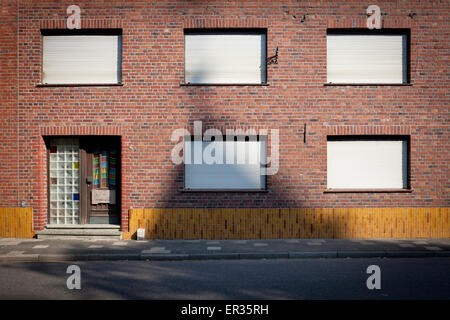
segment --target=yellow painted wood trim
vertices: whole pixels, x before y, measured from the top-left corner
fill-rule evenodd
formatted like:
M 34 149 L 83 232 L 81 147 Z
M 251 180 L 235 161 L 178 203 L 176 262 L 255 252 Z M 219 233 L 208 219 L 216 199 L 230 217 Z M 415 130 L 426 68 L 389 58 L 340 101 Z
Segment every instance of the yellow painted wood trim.
M 424 238 L 450 238 L 450 208 L 207 208 L 203 209 L 197 208 L 157 208 L 153 209 L 129 209 L 129 232 L 122 232 L 122 239 L 135 239 L 137 228 L 145 228 L 146 239 L 277 239 L 300 238 L 359 239 L 401 239 Z
M 5 208 L 1 207 L 0 210 L 0 237 L 11 238 L 33 238 L 35 234 L 32 229 L 33 229 L 33 213 L 32 208 Z

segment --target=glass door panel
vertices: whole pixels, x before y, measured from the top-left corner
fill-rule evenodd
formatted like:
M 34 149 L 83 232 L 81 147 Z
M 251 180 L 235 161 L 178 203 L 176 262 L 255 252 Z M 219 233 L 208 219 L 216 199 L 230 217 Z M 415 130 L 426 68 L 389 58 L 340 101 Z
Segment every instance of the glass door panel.
M 79 224 L 79 216 L 80 218 L 79 205 L 80 196 L 79 189 L 79 140 L 71 138 L 56 138 L 51 140 L 50 145 L 50 155 L 49 159 L 50 177 L 50 224 Z

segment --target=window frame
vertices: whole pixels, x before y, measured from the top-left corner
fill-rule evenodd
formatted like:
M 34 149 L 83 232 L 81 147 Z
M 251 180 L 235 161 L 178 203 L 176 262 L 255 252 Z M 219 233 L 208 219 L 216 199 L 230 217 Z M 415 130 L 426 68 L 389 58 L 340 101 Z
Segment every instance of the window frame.
M 183 160 L 183 188 L 179 191 L 184 192 L 198 192 L 202 193 L 206 192 L 213 192 L 224 193 L 228 192 L 235 193 L 268 193 L 268 183 L 267 174 L 260 174 L 260 176 L 263 181 L 264 187 L 262 188 L 241 188 L 198 188 L 186 188 L 187 177 L 186 176 L 186 164 Z M 261 135 L 258 134 L 254 135 L 231 135 L 234 142 L 259 141 L 266 141 L 266 151 L 265 149 L 266 163 L 268 158 L 267 151 L 267 147 L 268 137 L 265 135 Z M 215 141 L 213 140 L 206 140 L 211 138 L 210 136 L 202 135 L 203 136 L 188 135 L 184 136 L 183 145 L 183 151 L 185 146 L 184 141 L 189 138 L 191 142 L 197 141 L 206 142 Z M 267 171 L 267 163 L 265 164 L 260 163 L 260 171 L 263 167 Z M 230 141 L 231 140 L 226 140 L 228 136 L 224 134 L 222 137 L 222 142 Z M 251 140 L 249 136 L 255 137 L 257 140 Z M 183 158 L 184 160 L 184 150 L 183 152 Z
M 40 75 L 39 82 L 35 87 L 73 87 L 96 86 L 123 86 L 123 65 L 122 67 L 123 59 L 123 31 L 121 28 L 95 29 L 88 28 L 86 29 L 40 29 L 40 36 L 41 40 L 40 45 Z M 72 36 L 70 35 L 79 36 L 103 36 L 101 35 L 110 36 L 118 36 L 118 56 L 117 69 L 119 81 L 116 83 L 43 83 L 44 57 L 44 51 L 43 49 L 45 36 Z
M 185 28 L 183 31 L 183 82 L 179 85 L 184 86 L 269 86 L 268 79 L 267 61 L 268 55 L 268 28 L 233 28 Z M 256 83 L 213 83 L 215 82 L 207 83 L 194 83 L 186 82 L 186 34 L 194 34 L 197 33 L 211 34 L 220 33 L 234 33 L 238 35 L 244 33 L 265 34 L 265 42 L 264 46 L 265 52 L 265 57 L 261 58 L 265 64 L 264 72 L 260 75 L 264 75 L 265 81 Z
M 371 30 L 366 28 L 326 28 L 326 36 L 325 38 L 327 43 L 329 33 L 330 34 L 362 35 L 406 35 L 406 81 L 401 83 L 365 83 L 361 82 L 349 83 L 338 83 L 328 82 L 328 64 L 326 63 L 326 67 L 325 74 L 327 78 L 323 86 L 412 86 L 411 71 L 411 28 L 393 28 L 375 29 Z M 325 61 L 327 61 L 328 57 L 328 49 L 327 47 Z
M 369 135 L 326 135 L 326 158 L 325 162 L 326 178 L 326 188 L 323 193 L 409 193 L 414 191 L 411 185 L 411 136 L 402 134 L 398 135 Z M 406 187 L 402 188 L 328 188 L 328 141 L 405 141 L 407 150 L 406 153 Z

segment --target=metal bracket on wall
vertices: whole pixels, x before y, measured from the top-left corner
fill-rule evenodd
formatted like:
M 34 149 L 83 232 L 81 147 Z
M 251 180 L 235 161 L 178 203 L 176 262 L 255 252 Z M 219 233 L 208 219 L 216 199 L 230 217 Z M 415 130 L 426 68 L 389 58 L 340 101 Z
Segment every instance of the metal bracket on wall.
M 303 142 L 306 143 L 306 123 L 304 123 L 303 138 Z
M 278 48 L 277 46 L 275 55 L 272 56 L 267 58 L 266 60 L 266 64 L 269 65 L 274 64 L 278 64 Z

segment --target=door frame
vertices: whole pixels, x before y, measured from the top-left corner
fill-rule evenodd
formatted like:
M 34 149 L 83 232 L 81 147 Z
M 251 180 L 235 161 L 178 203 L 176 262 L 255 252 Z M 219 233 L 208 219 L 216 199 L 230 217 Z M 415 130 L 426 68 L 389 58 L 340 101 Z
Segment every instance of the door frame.
M 87 154 L 86 150 L 82 147 L 81 138 L 80 141 L 79 155 L 80 159 L 80 196 L 80 224 L 89 224 L 88 220 L 89 216 L 88 212 L 89 208 L 87 193 L 88 191 L 87 183 L 84 182 L 87 176 L 87 165 L 85 165 L 86 157 L 87 159 Z
M 122 210 L 121 192 L 122 188 L 122 179 L 121 175 L 122 171 L 122 137 L 115 135 L 88 135 L 84 136 L 74 135 L 56 135 L 54 136 L 43 136 L 46 147 L 46 155 L 47 163 L 46 167 L 47 199 L 47 224 L 50 224 L 50 208 L 51 204 L 50 195 L 50 148 L 52 139 L 63 138 L 68 138 L 79 139 L 79 211 L 79 224 L 89 224 L 91 208 L 89 201 L 90 197 L 88 195 L 89 190 L 86 181 L 88 167 L 86 161 L 88 161 L 88 155 L 85 149 L 85 143 L 93 138 L 98 141 L 104 139 L 111 139 L 116 145 L 116 204 L 118 208 L 119 225 L 121 220 Z

